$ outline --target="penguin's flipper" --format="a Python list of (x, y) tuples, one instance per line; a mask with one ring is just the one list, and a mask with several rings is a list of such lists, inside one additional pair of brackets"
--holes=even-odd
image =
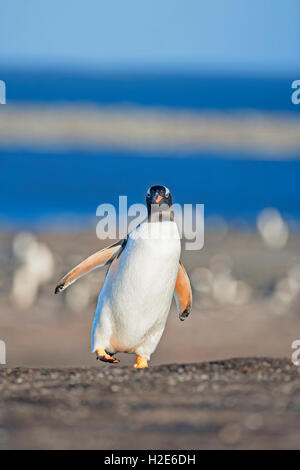
[(175, 300), (180, 320), (183, 321), (187, 318), (190, 313), (192, 305), (192, 292), (189, 278), (181, 261), (179, 263), (179, 267), (175, 286), (174, 295)]
[(55, 289), (55, 294), (62, 292), (64, 290), (75, 281), (89, 272), (95, 269), (108, 265), (120, 254), (124, 247), (126, 243), (126, 239), (122, 239), (116, 243), (105, 248), (95, 253), (83, 261), (74, 268), (61, 279), (57, 285)]

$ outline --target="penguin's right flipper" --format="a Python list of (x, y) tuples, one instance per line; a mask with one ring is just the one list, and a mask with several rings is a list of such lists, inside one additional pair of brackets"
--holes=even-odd
[(55, 294), (62, 292), (64, 290), (75, 281), (89, 272), (95, 269), (111, 264), (114, 259), (121, 253), (124, 248), (126, 244), (127, 239), (122, 239), (114, 244), (107, 247), (95, 253), (83, 261), (74, 268), (61, 279), (57, 285), (55, 289)]
[(190, 313), (192, 305), (192, 292), (189, 278), (182, 263), (180, 260), (179, 265), (178, 272), (175, 286), (174, 295), (175, 300), (180, 320), (182, 321), (186, 319)]

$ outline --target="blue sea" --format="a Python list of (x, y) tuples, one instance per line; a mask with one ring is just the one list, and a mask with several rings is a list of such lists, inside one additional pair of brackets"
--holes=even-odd
[[(20, 226), (33, 227), (56, 218), (94, 217), (96, 208), (102, 202), (116, 204), (120, 195), (128, 195), (128, 203), (143, 202), (146, 189), (152, 184), (164, 184), (171, 188), (176, 203), (204, 203), (206, 215), (218, 214), (229, 220), (243, 220), (253, 225), (260, 210), (266, 207), (277, 207), (285, 217), (300, 220), (300, 159), (280, 160), (258, 155), (244, 154), (242, 159), (224, 152), (214, 153), (203, 152), (191, 155), (181, 154), (162, 156), (152, 153), (101, 150), (91, 152), (71, 151), (46, 152), (38, 149), (14, 149), (0, 146), (0, 222)], [(0, 79), (5, 80), (7, 88), (7, 102), (15, 105), (27, 103), (75, 104), (90, 103), (97, 105), (133, 105), (194, 110), (254, 110), (272, 113), (300, 113), (300, 108), (292, 104), (290, 99), (292, 78), (211, 76), (198, 74), (120, 73), (114, 72), (90, 73), (47, 71), (4, 70), (0, 72)]]
[(93, 72), (80, 73), (76, 70), (69, 71), (41, 70), (0, 70), (1, 79), (5, 81), (7, 86), (7, 99), (12, 102), (91, 103), (106, 105), (135, 104), (143, 106), (160, 106), (170, 108), (199, 110), (204, 109), (231, 110), (248, 109), (299, 113), (299, 108), (291, 103), (291, 83), (296, 77), (274, 78), (270, 77), (215, 75), (207, 75), (182, 73), (136, 72)]

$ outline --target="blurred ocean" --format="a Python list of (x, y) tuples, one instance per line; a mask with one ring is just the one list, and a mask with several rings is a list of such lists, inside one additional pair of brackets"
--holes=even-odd
[(185, 203), (205, 203), (205, 215), (218, 214), (230, 220), (243, 219), (252, 223), (260, 210), (266, 207), (275, 207), (286, 217), (300, 219), (300, 201), (299, 188), (300, 160), (274, 161), (243, 159), (222, 158), (217, 155), (193, 157), (167, 157), (159, 158), (149, 155), (141, 158), (138, 154), (110, 154), (63, 153), (17, 152), (3, 151), (0, 166), (0, 177), (1, 219), (6, 221), (31, 222), (74, 214), (78, 216), (94, 216), (97, 206), (102, 203), (118, 204), (118, 195), (127, 195), (129, 204), (137, 202), (144, 202), (144, 193), (151, 184), (162, 183), (170, 187), (174, 196), (174, 202)]
[(104, 105), (119, 104), (133, 104), (145, 106), (157, 106), (197, 110), (204, 109), (233, 110), (244, 109), (278, 111), (299, 112), (296, 106), (291, 103), (291, 83), (296, 77), (277, 78), (269, 77), (260, 78), (255, 76), (250, 77), (221, 75), (216, 76), (193, 74), (175, 74), (148, 72), (124, 72), (80, 73), (76, 71), (62, 72), (57, 72), (49, 70), (32, 71), (12, 70), (0, 70), (1, 79), (7, 83), (8, 102), (47, 102), (58, 103), (69, 102), (73, 103), (86, 102)]
[[(219, 214), (228, 220), (253, 224), (260, 210), (266, 207), (275, 207), (287, 218), (300, 220), (300, 194), (299, 190), (300, 150), (286, 159), (283, 151), (280, 159), (275, 155), (246, 150), (240, 159), (235, 152), (231, 153), (228, 149), (194, 151), (192, 155), (183, 148), (165, 155), (154, 149), (145, 151), (140, 146), (139, 150), (98, 148), (91, 150), (60, 148), (49, 151), (42, 146), (17, 146), (0, 142), (0, 224), (31, 226), (57, 220), (68, 222), (76, 219), (94, 217), (97, 206), (103, 202), (117, 204), (119, 195), (128, 195), (128, 203), (143, 202), (145, 190), (152, 184), (164, 184), (171, 188), (176, 203), (205, 203), (205, 215)], [(0, 107), (0, 114), (11, 106), (60, 106), (64, 104), (80, 106), (90, 104), (104, 108), (111, 105), (148, 107), (174, 110), (237, 112), (266, 112), (276, 115), (299, 116), (300, 109), (291, 103), (291, 79), (243, 77), (125, 73), (86, 74), (38, 71), (27, 72), (3, 70), (0, 78), (7, 83), (7, 105)]]

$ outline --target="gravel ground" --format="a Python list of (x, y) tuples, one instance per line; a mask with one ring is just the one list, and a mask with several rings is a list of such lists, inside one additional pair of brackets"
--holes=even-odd
[(174, 364), (154, 366), (146, 370), (135, 370), (131, 367), (106, 365), (101, 363), (94, 367), (68, 368), (0, 368), (0, 449), (227, 449), (300, 449), (300, 370), (287, 359), (245, 358), (193, 364)]

